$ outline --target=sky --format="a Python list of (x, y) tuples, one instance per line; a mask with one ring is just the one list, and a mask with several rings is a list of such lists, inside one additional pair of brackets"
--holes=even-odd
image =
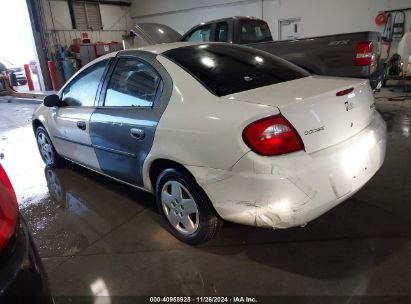
[(0, 30), (0, 60), (4, 59), (9, 61), (15, 65), (20, 66), (30, 61), (35, 59), (33, 41), (29, 16), (27, 8), (26, 0), (15, 0), (11, 1), (5, 0), (0, 0), (1, 23)]

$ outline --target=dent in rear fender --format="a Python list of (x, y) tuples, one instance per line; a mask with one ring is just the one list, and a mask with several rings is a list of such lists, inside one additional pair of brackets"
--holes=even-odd
[(253, 170), (249, 172), (239, 172), (235, 170), (221, 170), (201, 167), (185, 166), (196, 178), (199, 184), (207, 194), (218, 214), (223, 218), (228, 221), (260, 227), (276, 228), (286, 228), (298, 225), (302, 225), (306, 223), (299, 221), (304, 218), (304, 207), (311, 199), (286, 178), (275, 171), (271, 172), (257, 173)]
[[(260, 206), (262, 204), (258, 204), (256, 208), (252, 213), (255, 218), (255, 226), (260, 227), (267, 227), (275, 229), (280, 229), (289, 228), (298, 225), (305, 225), (305, 223), (298, 223), (298, 219), (301, 215), (304, 209), (302, 208), (311, 201), (307, 198), (308, 199), (297, 202), (293, 202), (291, 206), (289, 206), (290, 202), (280, 200), (274, 201), (274, 205), (272, 202), (268, 202)], [(287, 208), (286, 212), (280, 208)]]
[(278, 228), (285, 228), (305, 224), (305, 222), (299, 222), (304, 216), (304, 206), (310, 202), (310, 198), (285, 179), (273, 185), (271, 178), (254, 179), (241, 176), (233, 175), (223, 180), (205, 185), (204, 184), (203, 188), (210, 198), (215, 209), (221, 217), (229, 221), (244, 224), (261, 227)]
[(237, 163), (234, 170), (247, 171), (251, 171), (257, 174), (268, 174), (279, 177), (281, 179), (286, 179), (297, 187), (301, 191), (305, 193), (310, 199), (314, 199), (317, 193), (317, 192), (309, 180), (298, 175), (300, 168), (306, 166), (305, 162), (309, 162), (309, 158), (305, 152), (295, 152), (291, 154), (274, 158), (268, 163), (265, 161), (261, 162), (261, 157), (250, 151), (241, 158)]
[(188, 165), (184, 166), (189, 170), (196, 179), (196, 181), (199, 185), (203, 187), (211, 184), (214, 183), (222, 181), (231, 177), (233, 174), (231, 171), (225, 170), (193, 166), (186, 166)]

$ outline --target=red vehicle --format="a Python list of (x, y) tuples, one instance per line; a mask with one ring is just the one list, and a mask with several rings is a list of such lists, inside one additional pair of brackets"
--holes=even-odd
[(36, 296), (32, 302), (37, 303), (53, 303), (49, 290), (48, 281), (39, 256), (28, 229), (27, 225), (22, 217), (19, 213), (16, 196), (12, 185), (6, 173), (0, 163), (0, 264), (0, 296)]

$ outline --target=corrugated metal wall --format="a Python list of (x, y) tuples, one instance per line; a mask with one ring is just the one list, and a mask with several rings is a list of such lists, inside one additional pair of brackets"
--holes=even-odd
[(73, 4), (73, 10), (77, 29), (84, 30), (90, 29), (97, 30), (102, 29), (102, 25), (100, 9), (99, 4), (95, 3), (90, 3), (75, 1)]

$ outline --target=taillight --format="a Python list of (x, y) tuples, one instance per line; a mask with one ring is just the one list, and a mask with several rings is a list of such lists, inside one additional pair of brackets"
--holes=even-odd
[(357, 44), (356, 50), (355, 65), (358, 66), (367, 66), (372, 64), (375, 58), (375, 56), (373, 53), (373, 42), (371, 41), (365, 41), (367, 42), (362, 42)]
[(264, 156), (272, 156), (284, 154), (301, 150), (304, 150), (304, 145), (300, 137), (294, 127), (290, 124), (286, 118), (280, 114), (275, 116), (269, 117), (252, 123), (243, 130), (243, 141), (255, 152)]
[(347, 95), (353, 92), (354, 90), (354, 88), (348, 88), (350, 89), (343, 90), (336, 93), (336, 96), (340, 97), (343, 96)]
[(9, 240), (11, 239), (15, 232), (18, 220), (18, 209), (16, 196), (8, 176), (0, 164), (0, 251), (5, 248)]

